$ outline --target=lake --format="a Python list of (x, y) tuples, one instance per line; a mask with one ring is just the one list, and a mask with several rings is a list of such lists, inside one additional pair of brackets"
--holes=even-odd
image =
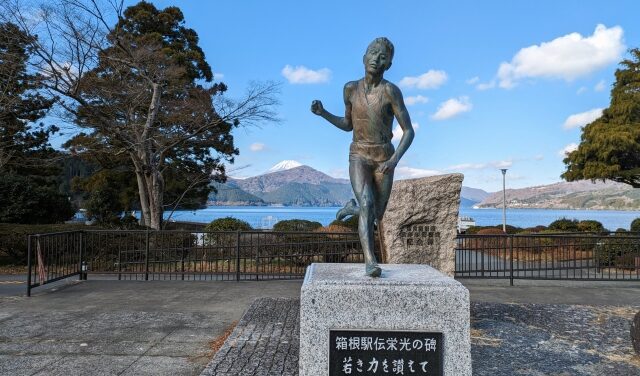
[[(229, 216), (246, 221), (255, 228), (270, 228), (278, 221), (290, 219), (304, 219), (319, 222), (326, 226), (334, 219), (339, 207), (277, 207), (255, 206), (212, 206), (207, 208), (193, 211), (175, 211), (171, 220), (207, 223), (215, 219)], [(583, 220), (590, 219), (600, 221), (608, 230), (615, 230), (619, 228), (629, 229), (631, 221), (636, 218), (640, 217), (640, 211), (590, 210), (523, 209), (507, 209), (507, 224), (519, 227), (533, 227), (537, 225), (548, 225), (557, 219), (564, 218)], [(502, 209), (476, 209), (462, 207), (459, 215), (472, 217), (478, 226), (498, 225), (502, 223)], [(166, 218), (169, 213), (164, 213)]]

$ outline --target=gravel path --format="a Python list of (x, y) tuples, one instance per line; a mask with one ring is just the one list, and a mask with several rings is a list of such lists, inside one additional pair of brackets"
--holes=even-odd
[[(630, 338), (630, 325), (632, 317), (640, 307), (587, 306), (565, 305), (527, 304), (471, 303), (473, 375), (488, 375), (507, 376), (520, 375), (547, 376), (597, 375), (626, 376), (640, 375), (640, 357), (634, 356)], [(209, 376), (254, 375), (258, 376), (277, 375), (293, 376), (298, 374), (299, 320), (299, 303), (298, 299), (272, 298), (261, 298), (253, 302), (231, 335), (201, 375)]]

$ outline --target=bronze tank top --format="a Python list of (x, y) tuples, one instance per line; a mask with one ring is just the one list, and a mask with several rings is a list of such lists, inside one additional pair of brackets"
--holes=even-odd
[(393, 136), (392, 131), (393, 115), (389, 101), (385, 98), (384, 89), (382, 84), (375, 88), (369, 96), (365, 95), (364, 80), (360, 80), (357, 84), (356, 89), (352, 95), (351, 102), (352, 106), (351, 113), (353, 129), (353, 141), (358, 143), (377, 144), (386, 144), (390, 143)]

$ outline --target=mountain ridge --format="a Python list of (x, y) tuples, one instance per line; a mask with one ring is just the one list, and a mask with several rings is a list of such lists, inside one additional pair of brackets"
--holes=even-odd
[[(297, 165), (297, 161), (286, 160), (277, 164), (262, 174), (247, 178), (229, 178), (225, 184), (214, 183), (213, 187), (217, 190), (209, 195), (209, 205), (274, 205), (297, 206), (342, 206), (353, 197), (350, 180), (332, 177), (307, 165)], [(460, 206), (465, 207), (470, 207), (478, 203), (491, 194), (480, 189), (463, 186)]]
[[(622, 183), (610, 182), (593, 182), (586, 180), (574, 182), (561, 182), (545, 185), (516, 189), (509, 189), (505, 190), (507, 205), (510, 208), (563, 209), (619, 210), (640, 210), (640, 191)], [(481, 208), (502, 208), (502, 190), (491, 194), (475, 206)]]

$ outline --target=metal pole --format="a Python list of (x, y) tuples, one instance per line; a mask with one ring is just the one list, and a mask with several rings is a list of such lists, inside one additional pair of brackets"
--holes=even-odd
[(510, 237), (510, 286), (513, 286), (514, 284), (513, 265), (513, 241), (514, 237), (512, 234)]
[(79, 276), (79, 280), (83, 280), (84, 278), (83, 273), (84, 275), (84, 271), (82, 266), (83, 262), (83, 237), (84, 231), (80, 231), (79, 236), (79, 258), (78, 262)]
[(32, 241), (32, 237), (31, 235), (27, 235), (28, 239), (28, 248), (27, 259), (28, 266), (27, 287), (27, 296), (30, 297), (31, 295), (31, 288), (32, 266), (32, 246), (31, 248)]
[(501, 169), (503, 177), (503, 232), (506, 233), (506, 179), (506, 175), (507, 169)]
[(240, 231), (238, 229), (237, 233), (236, 246), (236, 280), (240, 282), (240, 239), (241, 239), (240, 235)]
[(150, 240), (149, 229), (147, 229), (146, 232), (146, 239), (145, 258), (145, 281), (148, 281), (149, 277), (149, 255), (150, 243), (149, 245)]

